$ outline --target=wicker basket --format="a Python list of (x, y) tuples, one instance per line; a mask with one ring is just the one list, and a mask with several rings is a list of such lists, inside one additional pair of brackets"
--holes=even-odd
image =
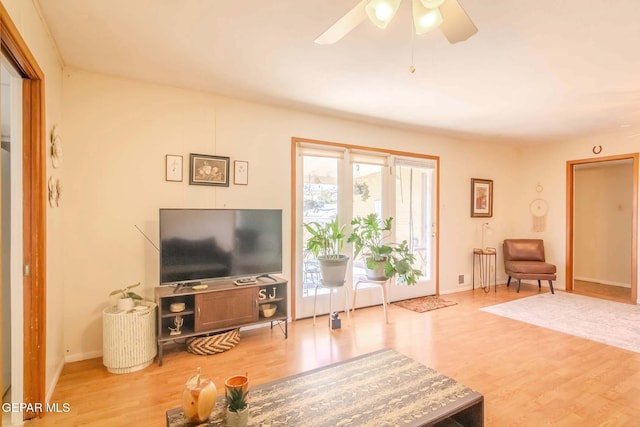
[(186, 340), (186, 350), (192, 354), (201, 355), (210, 355), (224, 352), (234, 347), (240, 341), (239, 329), (235, 329), (214, 335), (190, 338)]

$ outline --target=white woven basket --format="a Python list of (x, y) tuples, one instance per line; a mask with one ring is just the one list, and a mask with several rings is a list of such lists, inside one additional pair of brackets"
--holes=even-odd
[(149, 302), (144, 305), (148, 306), (148, 310), (130, 312), (126, 313), (113, 307), (108, 308), (103, 311), (103, 363), (109, 372), (120, 374), (134, 372), (150, 365), (157, 353), (155, 314), (156, 304)]

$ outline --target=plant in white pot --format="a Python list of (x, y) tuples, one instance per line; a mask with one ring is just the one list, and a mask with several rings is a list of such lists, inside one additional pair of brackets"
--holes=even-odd
[(142, 297), (130, 290), (141, 285), (140, 281), (138, 283), (128, 286), (122, 289), (117, 289), (111, 292), (108, 296), (120, 295), (120, 299), (118, 300), (117, 305), (118, 310), (129, 311), (133, 309), (135, 305), (135, 300), (142, 300)]
[(349, 257), (341, 253), (346, 235), (344, 231), (346, 225), (340, 225), (337, 217), (327, 223), (314, 222), (303, 224), (310, 236), (307, 241), (306, 247), (318, 260), (320, 267), (320, 272), (324, 285), (340, 286), (344, 284)]
[(241, 387), (234, 387), (229, 389), (226, 397), (227, 401), (226, 425), (230, 427), (247, 427), (249, 414), (247, 398), (248, 392)]
[(413, 268), (416, 256), (411, 252), (406, 240), (400, 243), (385, 243), (384, 241), (391, 233), (393, 216), (382, 220), (374, 212), (366, 216), (358, 216), (352, 220), (352, 232), (347, 241), (354, 244), (354, 258), (361, 254), (365, 259), (367, 279), (382, 281), (397, 276), (399, 284), (414, 285), (422, 274), (418, 269)]

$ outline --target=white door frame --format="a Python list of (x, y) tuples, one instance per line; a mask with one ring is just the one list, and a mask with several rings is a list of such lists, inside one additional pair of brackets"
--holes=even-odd
[[(11, 363), (12, 367), (11, 378), (11, 402), (22, 402), (24, 394), (23, 374), (24, 366), (24, 351), (23, 332), (24, 326), (23, 293), (23, 166), (22, 103), (22, 79), (11, 63), (3, 55), (2, 64), (10, 75), (9, 89), (10, 95), (10, 136), (11, 224), (11, 245), (10, 264), (11, 286)], [(20, 426), (24, 423), (22, 411), (11, 411), (11, 424)]]

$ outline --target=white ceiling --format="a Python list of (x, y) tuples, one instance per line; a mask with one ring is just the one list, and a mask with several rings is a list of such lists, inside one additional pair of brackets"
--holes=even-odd
[[(394, 20), (385, 31), (366, 21), (335, 45), (317, 45), (312, 41), (360, 0), (37, 0), (65, 64), (83, 69), (217, 93), (238, 98), (403, 127), (497, 141), (530, 142), (551, 141), (603, 131), (619, 132), (623, 138), (640, 133), (640, 0), (459, 0), (480, 31), (467, 41), (451, 46), (439, 31), (411, 37), (411, 0), (404, 0)], [(409, 73), (413, 47), (415, 73)]]

